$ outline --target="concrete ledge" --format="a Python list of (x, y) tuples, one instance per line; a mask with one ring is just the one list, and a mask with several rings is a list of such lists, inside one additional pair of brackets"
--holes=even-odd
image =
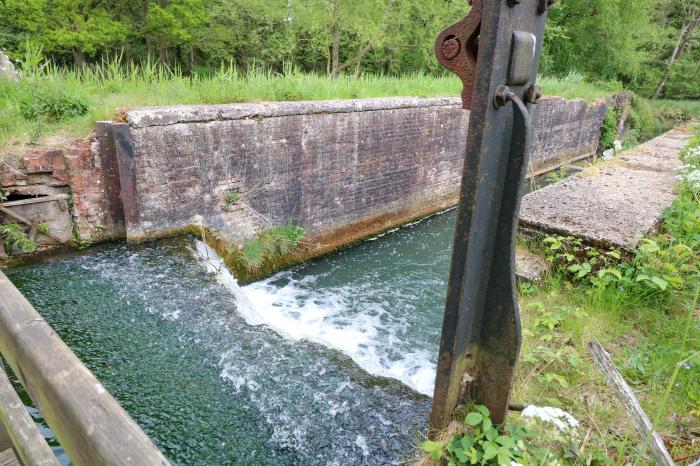
[(388, 98), (315, 101), (278, 102), (244, 103), (217, 105), (199, 105), (154, 107), (130, 111), (128, 115), (128, 123), (133, 128), (141, 128), (151, 126), (163, 126), (184, 123), (188, 123), (281, 117), (299, 115), (346, 113), (430, 107), (448, 107), (461, 106), (461, 99), (452, 97), (432, 98), (402, 97)]
[(681, 164), (678, 154), (692, 136), (692, 132), (687, 128), (677, 128), (622, 154), (612, 161), (591, 167), (562, 181), (526, 195), (523, 199), (520, 216), (520, 225), (525, 228), (545, 232), (579, 237), (592, 244), (632, 251), (636, 248), (642, 238), (657, 226), (663, 212), (675, 200), (676, 171)]

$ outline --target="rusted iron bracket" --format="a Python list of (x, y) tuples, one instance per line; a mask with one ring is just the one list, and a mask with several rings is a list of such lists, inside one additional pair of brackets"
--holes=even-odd
[(458, 404), (471, 400), (484, 404), (490, 409), (494, 422), (501, 423), (506, 415), (521, 338), (520, 321), (515, 290), (515, 242), (522, 184), (527, 166), (530, 143), (530, 110), (541, 94), (535, 84), (547, 12), (553, 0), (473, 0), (470, 14), (440, 34), (435, 47), (438, 60), (461, 78), (465, 87), (462, 94), (463, 106), (471, 111), (449, 282), (431, 419), (432, 432), (447, 427)]

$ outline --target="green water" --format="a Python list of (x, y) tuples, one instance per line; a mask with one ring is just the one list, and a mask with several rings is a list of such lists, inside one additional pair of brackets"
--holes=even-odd
[(222, 274), (211, 273), (194, 253), (195, 240), (187, 237), (139, 245), (112, 245), (77, 256), (9, 270), (8, 276), (172, 461), (182, 465), (255, 464), (313, 465), (396, 464), (409, 458), (427, 423), (437, 353), (454, 215), (446, 213), (241, 289), (229, 286)]

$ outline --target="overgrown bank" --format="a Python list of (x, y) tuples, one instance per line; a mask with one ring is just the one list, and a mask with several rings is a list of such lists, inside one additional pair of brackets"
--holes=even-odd
[[(417, 73), (398, 76), (364, 75), (352, 77), (344, 76), (334, 79), (319, 74), (303, 73), (290, 66), (281, 73), (275, 73), (269, 70), (255, 69), (244, 73), (231, 66), (223, 66), (213, 74), (184, 76), (180, 70), (148, 61), (123, 67), (118, 60), (105, 62), (100, 66), (75, 70), (58, 67), (44, 61), (39, 50), (27, 55), (23, 79), (16, 80), (0, 79), (0, 154), (13, 145), (50, 141), (55, 139), (83, 137), (91, 131), (95, 121), (119, 119), (125, 109), (164, 105), (209, 104), (240, 102), (320, 100), (405, 96), (428, 97), (459, 95), (462, 83), (455, 77), (446, 75), (439, 76)], [(620, 87), (586, 83), (578, 74), (559, 79), (543, 78), (541, 84), (546, 95), (593, 100), (606, 98)]]
[[(679, 174), (678, 198), (665, 213), (659, 233), (644, 240), (633, 256), (625, 261), (618, 251), (605, 251), (589, 247), (572, 238), (552, 237), (529, 243), (530, 247), (545, 253), (553, 266), (553, 274), (540, 284), (522, 283), (519, 290), (523, 327), (523, 344), (513, 402), (548, 406), (566, 411), (580, 422), (580, 427), (561, 430), (554, 422), (538, 421), (512, 413), (504, 431), (494, 433), (486, 423), (482, 407), (466, 407), (461, 417), (465, 422), (455, 424), (450, 432), (444, 434), (440, 443), (425, 442), (426, 455), (422, 461), (446, 464), (510, 464), (511, 460), (523, 464), (646, 464), (650, 462), (648, 454), (638, 448), (641, 441), (627, 416), (588, 354), (587, 345), (595, 336), (609, 352), (636, 394), (678, 464), (689, 464), (700, 457), (700, 317), (697, 310), (700, 285), (700, 130), (682, 156), (684, 166)], [(543, 417), (551, 416), (554, 410), (548, 410)]]
[[(281, 72), (273, 72), (268, 69), (252, 68), (243, 73), (233, 66), (222, 66), (213, 73), (184, 75), (181, 70), (148, 60), (124, 65), (118, 57), (95, 66), (76, 69), (60, 67), (46, 61), (40, 48), (28, 47), (21, 62), (22, 78), (16, 80), (0, 79), (0, 154), (19, 144), (49, 142), (69, 138), (83, 137), (91, 131), (95, 121), (118, 119), (124, 114), (122, 110), (148, 106), (268, 101), (318, 100), (405, 96), (427, 97), (459, 95), (462, 84), (453, 75), (434, 75), (419, 73), (392, 76), (365, 74), (332, 79), (325, 75), (302, 72), (290, 65)], [(560, 78), (541, 77), (540, 82), (544, 95), (593, 100), (604, 99), (623, 88), (618, 84), (587, 82), (581, 75), (571, 74)], [(643, 127), (639, 132), (638, 138), (648, 138), (653, 130), (655, 113), (659, 120), (681, 119), (700, 114), (700, 103), (660, 101), (656, 112), (640, 98), (639, 124)]]

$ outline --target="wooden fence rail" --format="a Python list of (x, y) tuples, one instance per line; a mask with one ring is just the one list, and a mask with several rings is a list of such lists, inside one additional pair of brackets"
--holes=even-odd
[[(135, 422), (75, 355), (2, 272), (0, 272), (0, 352), (14, 372), (41, 413), (75, 466), (150, 465), (169, 465), (168, 461)], [(11, 428), (5, 433), (13, 442), (13, 449), (27, 466), (48, 465), (40, 455), (37, 459), (20, 455), (23, 445), (14, 445)], [(0, 416), (7, 416), (7, 409), (0, 408)], [(2, 419), (3, 424), (9, 421)]]

